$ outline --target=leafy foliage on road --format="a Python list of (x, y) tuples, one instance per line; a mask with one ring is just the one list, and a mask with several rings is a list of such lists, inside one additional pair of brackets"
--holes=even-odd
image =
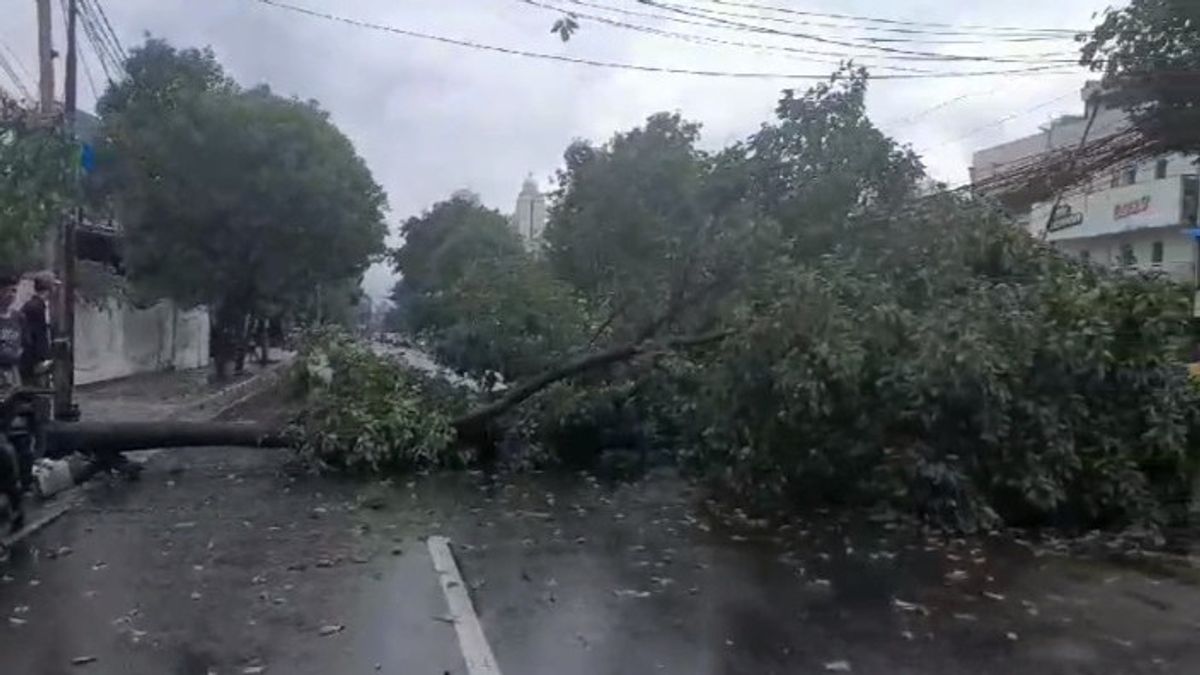
[(359, 473), (377, 473), (462, 465), (466, 459), (453, 447), (455, 436), (451, 421), (455, 401), (435, 384), (387, 357), (379, 355), (337, 330), (325, 330), (308, 337), (294, 369), (296, 386), (304, 401), (303, 409), (292, 429), (300, 457), (313, 466)]
[[(805, 93), (784, 92), (773, 120), (745, 141), (715, 153), (698, 150), (699, 127), (674, 114), (660, 114), (600, 145), (577, 141), (567, 149), (553, 202), (542, 260), (527, 260), (500, 231), (500, 217), (480, 215), (482, 207), (441, 204), (416, 223), (438, 222), (442, 232), (473, 231), (474, 246), (429, 246), (420, 238), (393, 255), (453, 272), (441, 279), (408, 262), (436, 320), (423, 325), (436, 345), (469, 335), (454, 360), (518, 377), (477, 413), (455, 420), (456, 431), (486, 440), (476, 425), (490, 420), (493, 438), (518, 436), (544, 460), (581, 464), (616, 457), (678, 461), (733, 501), (770, 511), (831, 503), (894, 507), (965, 531), (1008, 523), (1077, 527), (1163, 522), (1183, 513), (1200, 460), (1200, 396), (1180, 362), (1189, 329), (1187, 294), (1167, 281), (1105, 270), (1064, 257), (979, 199), (930, 186), (916, 155), (879, 132), (865, 115), (866, 73), (849, 69)], [(553, 354), (545, 370), (523, 378), (530, 367), (531, 345)], [(513, 261), (540, 270), (537, 283), (500, 271)], [(566, 289), (562, 309), (535, 290), (557, 283)], [(535, 321), (518, 321), (532, 307), (543, 308)]]

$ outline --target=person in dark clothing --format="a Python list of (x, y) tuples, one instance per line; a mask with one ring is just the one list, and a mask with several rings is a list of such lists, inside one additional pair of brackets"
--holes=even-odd
[(34, 386), (43, 386), (45, 382), (39, 381), (44, 378), (36, 372), (37, 365), (52, 358), (51, 335), (49, 316), (52, 295), (57, 284), (53, 276), (46, 272), (33, 276), (34, 294), (24, 305), (21, 311), (24, 323), (25, 339), (20, 366), (20, 374), (24, 383)]
[[(18, 368), (21, 361), (25, 339), (22, 316), (14, 307), (16, 301), (18, 277), (0, 274), (0, 401), (8, 399), (20, 386)], [(31, 464), (28, 447), (15, 447), (9, 440), (6, 433), (0, 433), (0, 493), (3, 497), (0, 510), (8, 516), (13, 528), (19, 528), (23, 519), (22, 494), (31, 483), (32, 476), (29, 470)]]

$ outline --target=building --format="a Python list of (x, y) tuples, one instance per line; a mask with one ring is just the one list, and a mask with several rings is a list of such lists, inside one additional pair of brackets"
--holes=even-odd
[(547, 218), (546, 197), (539, 189), (538, 185), (530, 174), (525, 180), (516, 201), (515, 210), (510, 220), (514, 229), (521, 237), (527, 249), (534, 250), (539, 246), (545, 227)]
[[(1028, 203), (1010, 204), (1016, 217), (1027, 226), (1032, 234), (1051, 242), (1062, 251), (1096, 263), (1132, 269), (1158, 270), (1177, 280), (1196, 284), (1200, 249), (1193, 234), (1197, 221), (1197, 156), (1170, 154), (1114, 167), (1077, 188), (1070, 189), (1061, 196)], [(1066, 152), (1079, 145), (1096, 100), (1097, 84), (1090, 83), (1082, 89), (1084, 114), (1057, 118), (1036, 134), (975, 152), (971, 169), (972, 182), (978, 185), (1003, 174), (1037, 162), (1039, 157), (1058, 151)], [(1128, 129), (1132, 123), (1122, 109), (1106, 107), (1097, 110), (1087, 139), (1098, 139)]]

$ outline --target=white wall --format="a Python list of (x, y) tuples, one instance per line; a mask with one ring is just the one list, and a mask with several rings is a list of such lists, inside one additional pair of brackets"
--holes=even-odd
[[(1139, 171), (1139, 180), (1133, 184), (1067, 196), (1062, 199), (1056, 214), (1061, 214), (1067, 209), (1079, 220), (1073, 224), (1046, 233), (1046, 238), (1052, 241), (1104, 235), (1133, 230), (1169, 226), (1184, 227), (1189, 225), (1184, 214), (1184, 178), (1178, 175), (1155, 180), (1152, 165), (1148, 171)], [(1038, 235), (1045, 228), (1053, 202), (1047, 201), (1032, 206), (1030, 225)], [(1142, 180), (1142, 174), (1148, 174), (1149, 178)]]
[[(1064, 240), (1055, 242), (1055, 247), (1073, 256), (1082, 257), (1085, 250), (1093, 263), (1115, 266), (1122, 265), (1121, 253), (1123, 244), (1132, 246), (1136, 267), (1145, 270), (1161, 270), (1178, 281), (1189, 282), (1194, 280), (1195, 271), (1196, 241), (1182, 229), (1174, 227), (1145, 229), (1089, 238)], [(1159, 264), (1151, 263), (1154, 242), (1163, 243), (1163, 261)]]
[(207, 312), (202, 309), (186, 311), (178, 310), (172, 303), (164, 301), (146, 309), (137, 309), (115, 299), (108, 299), (99, 306), (83, 303), (77, 306), (75, 322), (75, 377), (78, 384), (108, 380), (138, 373), (169, 369), (205, 368), (209, 361), (209, 322)]

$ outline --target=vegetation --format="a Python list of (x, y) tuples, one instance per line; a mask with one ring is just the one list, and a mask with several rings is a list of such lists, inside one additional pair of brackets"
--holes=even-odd
[(470, 195), (457, 195), (435, 205), (419, 217), (410, 218), (401, 228), (407, 244), (391, 254), (394, 264), (402, 278), (393, 291), (392, 301), (402, 310), (401, 325), (409, 331), (427, 336), (434, 354), (449, 367), (487, 382), (489, 388), (499, 378), (510, 380), (533, 374), (562, 358), (580, 340), (584, 324), (579, 303), (570, 288), (555, 278), (543, 262), (529, 255), (502, 215), (481, 205)]
[(1107, 100), (1128, 110), (1142, 133), (1159, 149), (1195, 152), (1200, 148), (1200, 87), (1194, 75), (1200, 68), (1200, 4), (1189, 0), (1133, 0), (1126, 7), (1106, 10), (1101, 21), (1090, 33), (1083, 35), (1082, 63), (1103, 74)]
[(23, 108), (15, 102), (0, 96), (0, 268), (10, 272), (23, 268), (30, 258), (36, 245), (58, 221), (70, 195), (69, 171), (72, 154), (70, 145), (49, 121), (34, 111)]
[(544, 258), (530, 258), (517, 247), (499, 215), (467, 201), (444, 202), (408, 224), (409, 244), (393, 254), (420, 326), (443, 357), (469, 373), (500, 372), (515, 382), (479, 407), (450, 421), (461, 442), (516, 436), (528, 443), (534, 458), (580, 464), (615, 455), (674, 459), (730, 498), (766, 511), (832, 503), (900, 508), (947, 526), (966, 530), (1006, 523), (1083, 526), (1165, 522), (1186, 507), (1197, 468), (1198, 393), (1179, 361), (1187, 331), (1187, 296), (1165, 280), (1113, 273), (1065, 258), (970, 195), (925, 190), (919, 158), (876, 130), (864, 113), (865, 72), (847, 70), (807, 93), (784, 92), (772, 122), (744, 142), (713, 154), (698, 150), (699, 127), (668, 113), (598, 146), (578, 141), (567, 150), (548, 225)]
[(296, 387), (305, 404), (291, 431), (301, 458), (313, 466), (359, 473), (397, 471), (462, 465), (466, 457), (453, 448), (454, 432), (450, 422), (456, 398), (412, 371), (385, 357), (376, 354), (337, 329), (325, 329), (307, 337), (294, 369)]
[(210, 50), (176, 50), (162, 41), (150, 40), (132, 53), (125, 67), (131, 76), (110, 86), (98, 105), (109, 145), (106, 178), (126, 235), (128, 266), (137, 285), (189, 305), (208, 305), (214, 320), (214, 351), (221, 370), (246, 343), (249, 318), (310, 308), (320, 287), (333, 288), (359, 278), (373, 257), (383, 251), (385, 195), (349, 141), (314, 102), (283, 98), (262, 87), (244, 91), (226, 76)]

